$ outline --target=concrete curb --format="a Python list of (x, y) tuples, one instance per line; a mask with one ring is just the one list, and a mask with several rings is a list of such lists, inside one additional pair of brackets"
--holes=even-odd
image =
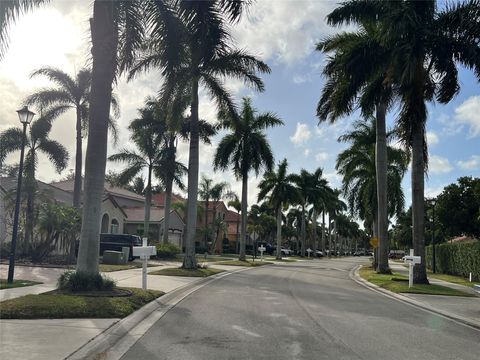
[(463, 317), (453, 313), (435, 308), (423, 303), (403, 295), (392, 292), (369, 282), (361, 277), (360, 277), (359, 273), (359, 269), (363, 266), (359, 265), (352, 269), (349, 273), (349, 277), (354, 281), (359, 284), (371, 290), (381, 294), (392, 299), (399, 301), (411, 306), (422, 309), (422, 310), (442, 316), (458, 323), (480, 331), (480, 322)]
[(92, 359), (101, 359), (116, 360), (121, 358), (137, 341), (141, 337), (162, 317), (171, 309), (192, 293), (211, 283), (227, 276), (255, 268), (255, 266), (232, 271), (227, 271), (205, 278), (201, 278), (188, 284), (186, 284), (158, 298), (126, 317), (113, 324), (88, 342), (73, 352), (65, 358), (69, 360)]

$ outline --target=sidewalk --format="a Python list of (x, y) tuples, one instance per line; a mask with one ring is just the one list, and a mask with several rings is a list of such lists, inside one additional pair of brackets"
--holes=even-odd
[[(415, 294), (407, 293), (397, 294), (385, 289), (379, 287), (367, 281), (360, 277), (357, 268), (352, 275), (352, 279), (359, 283), (376, 291), (380, 292), (396, 299), (427, 310), (431, 311), (463, 323), (480, 329), (480, 296), (472, 288), (435, 279), (429, 279), (430, 283), (437, 284), (466, 292), (477, 296), (475, 297), (465, 297), (453, 296), (431, 295)], [(394, 262), (390, 262), (389, 264), (393, 272), (408, 276), (408, 269), (401, 264)]]
[[(0, 359), (45, 360), (63, 359), (86, 343), (118, 322), (121, 319), (54, 319), (20, 320), (0, 320)], [(15, 278), (43, 282), (43, 284), (18, 288), (0, 290), (0, 301), (31, 294), (37, 294), (55, 289), (58, 278), (66, 269), (17, 266), (15, 270)], [(200, 281), (204, 278), (147, 275), (148, 288), (152, 290), (159, 290), (167, 293), (186, 285)], [(127, 287), (141, 287), (142, 279), (142, 268), (125, 270), (107, 273), (103, 273), (116, 281), (118, 286)], [(180, 263), (170, 262), (161, 262), (158, 266), (148, 268), (148, 272), (170, 267), (179, 267)], [(236, 270), (240, 267), (226, 266), (215, 266), (212, 262), (210, 266), (227, 270)], [(7, 267), (0, 264), (0, 276), (6, 276)]]

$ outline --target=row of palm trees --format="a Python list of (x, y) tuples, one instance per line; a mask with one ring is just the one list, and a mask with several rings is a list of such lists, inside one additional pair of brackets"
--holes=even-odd
[(357, 31), (343, 32), (332, 36), (318, 44), (317, 49), (328, 54), (328, 60), (323, 72), (327, 79), (316, 111), (320, 121), (334, 121), (359, 109), (365, 117), (375, 114), (376, 122), (376, 173), (377, 193), (376, 226), (379, 242), (378, 272), (388, 272), (388, 201), (388, 165), (386, 115), (395, 105), (401, 109), (395, 119), (399, 136), (405, 148), (411, 153), (412, 167), (412, 199), (413, 245), (416, 255), (422, 256), (422, 263), (414, 267), (414, 282), (419, 283), (428, 283), (425, 263), (424, 214), (424, 178), (428, 163), (425, 130), (427, 118), (427, 102), (448, 103), (459, 91), (458, 64), (473, 70), (480, 80), (480, 55), (478, 19), (480, 15), (480, 1), (468, 0), (454, 5), (446, 4), (441, 10), (435, 0), (413, 1), (352, 0), (344, 2), (327, 16), (328, 23), (335, 26), (352, 24), (356, 26)]
[[(424, 174), (427, 163), (425, 133), (428, 101), (447, 103), (458, 93), (457, 63), (475, 71), (480, 78), (480, 56), (478, 19), (480, 11), (479, 0), (470, 0), (438, 10), (435, 0), (417, 2), (403, 1), (359, 0), (344, 2), (326, 18), (331, 25), (355, 24), (358, 31), (337, 34), (318, 44), (318, 50), (330, 54), (324, 72), (327, 79), (317, 110), (320, 121), (333, 121), (359, 108), (365, 117), (375, 114), (376, 136), (375, 163), (377, 209), (371, 217), (380, 241), (378, 272), (389, 272), (387, 255), (388, 197), (388, 163), (386, 115), (395, 105), (401, 106), (397, 121), (399, 138), (411, 153), (412, 165), (413, 236), (415, 253), (424, 257), (424, 222), (423, 218)], [(229, 27), (239, 20), (249, 2), (229, 0), (197, 1), (96, 1), (93, 5), (93, 17), (91, 21), (92, 49), (92, 66), (88, 123), (89, 133), (85, 166), (85, 192), (81, 241), (77, 270), (93, 274), (98, 273), (98, 228), (106, 162), (108, 127), (112, 97), (112, 84), (119, 75), (126, 72), (132, 78), (141, 72), (153, 69), (160, 70), (165, 79), (160, 89), (159, 103), (172, 108), (173, 114), (186, 103), (190, 108), (190, 145), (188, 171), (188, 199), (185, 268), (196, 267), (194, 246), (199, 176), (199, 88), (203, 87), (218, 106), (227, 128), (234, 134), (241, 121), (232, 97), (222, 84), (225, 78), (238, 78), (259, 91), (264, 91), (263, 83), (257, 74), (271, 71), (266, 64), (242, 50), (238, 50), (229, 34)], [(256, 158), (257, 165), (248, 166), (240, 162), (238, 155), (247, 150), (225, 146), (220, 157), (228, 159), (215, 161), (217, 168), (224, 169), (234, 163), (235, 175), (243, 180), (242, 205), (245, 210), (248, 172), (263, 167), (269, 171), (273, 165), (273, 158)], [(1, 57), (5, 50), (6, 26), (23, 11), (48, 1), (7, 2), (5, 21), (0, 24)], [(316, 202), (308, 190), (312, 185), (305, 180), (299, 193), (303, 208)], [(427, 282), (425, 264), (415, 267), (415, 282)], [(246, 233), (246, 211), (242, 211), (242, 242)], [(277, 209), (284, 206), (283, 198), (275, 200)], [(288, 184), (286, 170), (282, 185)], [(274, 195), (273, 188), (265, 194)], [(269, 121), (265, 126), (277, 125)]]

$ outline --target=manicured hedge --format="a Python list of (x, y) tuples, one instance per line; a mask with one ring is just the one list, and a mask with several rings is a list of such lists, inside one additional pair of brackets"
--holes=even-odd
[(156, 246), (157, 254), (157, 258), (162, 259), (166, 259), (175, 258), (177, 254), (179, 254), (181, 250), (180, 249), (180, 248), (173, 244), (168, 243), (166, 244), (157, 244)]
[[(471, 271), (474, 280), (480, 280), (480, 241), (476, 241), (469, 243), (456, 243), (452, 244), (448, 243), (436, 245), (436, 272), (467, 277)], [(432, 246), (428, 246), (426, 249), (426, 259), (427, 267), (431, 269), (432, 267)]]

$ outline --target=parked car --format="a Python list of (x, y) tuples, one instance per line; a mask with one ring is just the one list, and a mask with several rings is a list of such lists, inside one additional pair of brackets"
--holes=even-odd
[[(129, 261), (132, 261), (134, 259), (133, 254), (133, 246), (142, 246), (142, 241), (140, 237), (136, 235), (124, 234), (100, 234), (100, 244), (99, 255), (102, 256), (105, 250), (114, 251), (122, 251), (122, 247), (129, 247)], [(79, 244), (77, 240), (75, 252), (76, 256), (78, 256)]]
[(315, 251), (315, 256), (318, 257), (323, 257), (324, 255), (322, 251), (318, 250)]
[(402, 259), (405, 255), (405, 251), (403, 250), (390, 250), (388, 257), (391, 259)]

